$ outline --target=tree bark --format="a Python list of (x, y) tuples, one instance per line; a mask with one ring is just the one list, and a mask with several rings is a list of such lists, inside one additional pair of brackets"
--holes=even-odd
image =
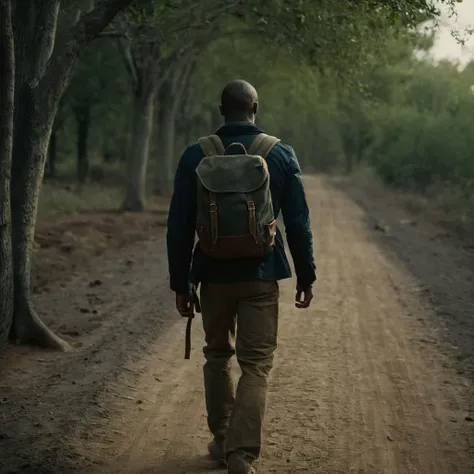
[(0, 69), (0, 193), (0, 319), (0, 343), (5, 342), (8, 338), (13, 316), (13, 265), (11, 239), (11, 215), (10, 192), (11, 165), (13, 136), (14, 86), (15, 59), (14, 54), (14, 40), (11, 19), (11, 0), (0, 0), (0, 57), (2, 61)]
[(53, 131), (52, 129), (48, 150), (48, 154), (47, 158), (46, 169), (47, 177), (52, 179), (56, 178), (56, 173), (57, 151), (57, 132), (56, 127), (53, 126)]
[(150, 143), (153, 125), (154, 106), (156, 90), (155, 82), (152, 77), (147, 77), (146, 80), (141, 80), (135, 94), (135, 104), (133, 128), (128, 160), (128, 174), (126, 186), (126, 195), (121, 207), (122, 211), (140, 212), (146, 207), (146, 181)]
[(157, 153), (153, 194), (164, 196), (169, 195), (171, 189), (173, 166), (176, 128), (175, 124), (176, 116), (173, 105), (176, 100), (172, 94), (172, 89), (168, 80), (160, 87), (159, 100), (158, 123), (158, 147), (159, 153)]
[(96, 8), (82, 17), (71, 30), (67, 38), (55, 49), (55, 39), (60, 0), (31, 0), (15, 7), (13, 18), (16, 69), (15, 74), (15, 101), (12, 172), (11, 179), (12, 241), (14, 298), (13, 321), (10, 336), (19, 343), (32, 343), (47, 347), (66, 351), (71, 349), (70, 345), (51, 332), (39, 318), (34, 309), (30, 282), (32, 253), (39, 192), (44, 170), (50, 135), (60, 99), (69, 82), (73, 67), (81, 51), (113, 18), (120, 9), (130, 4), (132, 0), (98, 0)]
[(189, 60), (185, 65), (179, 65), (175, 74), (170, 78), (161, 83), (159, 94), (159, 136), (158, 147), (160, 151), (157, 155), (156, 172), (155, 179), (154, 194), (165, 196), (170, 195), (172, 191), (172, 186), (175, 169), (176, 122), (178, 110), (183, 101), (184, 94), (184, 90), (187, 86), (194, 62)]
[(42, 346), (65, 350), (69, 350), (69, 345), (50, 331), (38, 317), (34, 310), (31, 294), (31, 263), (33, 243), (39, 193), (55, 111), (53, 107), (45, 108), (38, 108), (39, 93), (27, 83), (23, 83), (22, 87), (16, 92), (22, 99), (16, 101), (14, 134), (11, 196), (12, 212), (12, 232), (14, 271), (14, 306), (13, 323), (11, 337), (18, 342), (27, 343), (34, 343)]
[(89, 172), (88, 145), (88, 140), (90, 125), (90, 104), (83, 104), (85, 105), (80, 105), (75, 108), (75, 114), (77, 126), (77, 180), (80, 185), (84, 184), (88, 176)]

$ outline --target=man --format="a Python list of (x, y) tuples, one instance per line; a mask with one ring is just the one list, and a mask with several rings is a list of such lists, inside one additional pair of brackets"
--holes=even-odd
[[(167, 240), (171, 289), (175, 292), (177, 309), (183, 317), (192, 317), (195, 299), (193, 287), (200, 283), (202, 316), (206, 338), (204, 376), (209, 429), (214, 437), (208, 450), (219, 461), (228, 467), (228, 474), (247, 474), (256, 472), (252, 464), (260, 455), (262, 426), (266, 405), (269, 376), (277, 343), (279, 280), (291, 277), (291, 270), (285, 254), (283, 239), (278, 230), (273, 251), (257, 258), (246, 258), (229, 260), (210, 257), (198, 242), (193, 255), (197, 210), (196, 198), (197, 188), (196, 169), (203, 159), (204, 154), (199, 144), (194, 144), (185, 151), (179, 163), (175, 178), (174, 191), (169, 211)], [(277, 142), (266, 158), (270, 180), (270, 190), (275, 220), (281, 211), (286, 229), (287, 240), (293, 259), (297, 278), (296, 307), (309, 308), (313, 296), (312, 286), (316, 279), (309, 214), (299, 164), (292, 148), (286, 144)], [(226, 123), (216, 133), (225, 148), (234, 142), (241, 143), (248, 150), (255, 138), (262, 132), (255, 124), (258, 107), (258, 97), (255, 88), (244, 80), (230, 82), (223, 90), (220, 109)], [(230, 361), (235, 352), (242, 371), (236, 393), (233, 384)]]

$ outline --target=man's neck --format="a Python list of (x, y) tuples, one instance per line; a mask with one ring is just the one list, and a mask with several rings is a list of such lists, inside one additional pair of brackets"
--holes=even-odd
[(242, 123), (251, 124), (255, 124), (255, 122), (253, 119), (246, 117), (248, 118), (225, 118), (225, 123), (226, 125), (231, 124)]

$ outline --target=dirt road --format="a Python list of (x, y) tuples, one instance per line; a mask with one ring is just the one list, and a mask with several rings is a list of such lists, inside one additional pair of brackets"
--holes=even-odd
[[(317, 177), (306, 180), (315, 236), (319, 277), (314, 306), (308, 311), (297, 311), (292, 304), (294, 282), (283, 282), (279, 346), (272, 378), (263, 455), (258, 467), (260, 473), (297, 474), (469, 474), (474, 472), (474, 433), (471, 370), (462, 346), (454, 347), (442, 325), (437, 324), (436, 310), (426, 296), (426, 288), (380, 240), (386, 238), (373, 231), (365, 211), (341, 192)], [(162, 233), (153, 241), (137, 244), (123, 253), (120, 259), (109, 258), (92, 274), (78, 277), (61, 291), (41, 295), (37, 303), (47, 320), (76, 346), (76, 353), (61, 355), (11, 346), (0, 359), (0, 473), (193, 474), (211, 472), (215, 465), (206, 457), (207, 434), (201, 374), (203, 336), (198, 319), (194, 327), (192, 361), (183, 360), (184, 324), (173, 311), (173, 296), (168, 292), (167, 270)], [(466, 321), (464, 334), (472, 334), (474, 315), (471, 311), (472, 293), (457, 303)], [(474, 340), (464, 338), (468, 349)]]

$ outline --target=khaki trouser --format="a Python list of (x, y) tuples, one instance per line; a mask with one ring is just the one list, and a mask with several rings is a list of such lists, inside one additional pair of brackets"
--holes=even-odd
[[(233, 452), (239, 452), (253, 460), (260, 455), (262, 425), (265, 413), (268, 388), (268, 377), (273, 365), (274, 352), (277, 345), (279, 291), (277, 282), (261, 281), (250, 281), (233, 284), (203, 284), (201, 290), (201, 303), (203, 323), (206, 336), (204, 375), (209, 428), (217, 441), (226, 441), (227, 456)], [(231, 357), (236, 353), (242, 373), (235, 393), (231, 369)]]

